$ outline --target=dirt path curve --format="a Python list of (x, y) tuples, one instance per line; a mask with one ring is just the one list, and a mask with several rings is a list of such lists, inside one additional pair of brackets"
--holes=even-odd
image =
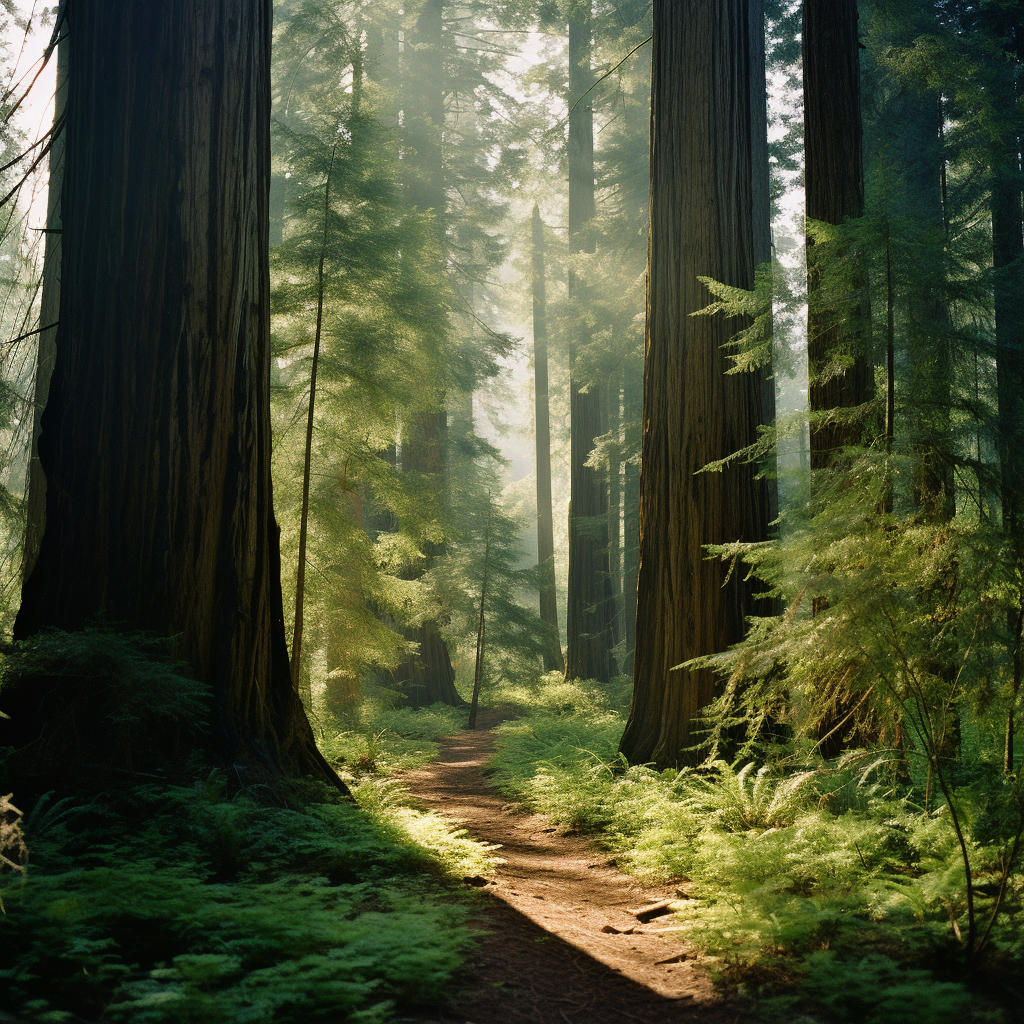
[(458, 1024), (623, 1024), (635, 1020), (650, 1024), (723, 1024), (736, 1018), (720, 1004), (706, 977), (671, 927), (671, 918), (657, 918), (642, 926), (628, 911), (662, 899), (677, 898), (676, 887), (645, 886), (614, 868), (606, 856), (578, 837), (559, 835), (543, 817), (511, 813), (482, 771), (494, 748), (493, 726), (502, 716), (492, 711), (481, 718), (481, 729), (452, 736), (433, 763), (402, 778), (417, 801), (465, 828), (475, 840), (502, 846), (495, 854), (504, 860), (491, 875), (478, 924), (489, 933), (468, 962), (465, 992), (455, 1002)]

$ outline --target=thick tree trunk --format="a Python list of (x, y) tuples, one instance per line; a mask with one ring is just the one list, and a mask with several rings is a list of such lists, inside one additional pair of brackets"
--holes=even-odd
[(704, 465), (752, 444), (765, 417), (765, 383), (759, 374), (728, 375), (722, 346), (738, 328), (734, 320), (689, 316), (711, 300), (698, 275), (751, 289), (767, 216), (760, 139), (764, 101), (762, 8), (758, 0), (655, 0), (652, 84), (651, 211), (640, 509), (640, 551), (633, 700), (621, 750), (634, 763), (676, 764), (694, 760), (684, 749), (696, 742), (691, 722), (714, 696), (715, 680), (711, 672), (674, 671), (685, 660), (724, 649), (744, 636), (744, 618), (753, 610), (750, 589), (737, 571), (724, 586), (726, 567), (705, 557), (705, 544), (766, 539), (770, 512), (769, 485), (748, 465), (733, 466), (720, 473), (699, 473)]
[[(568, 525), (568, 584), (566, 674), (568, 679), (589, 678), (607, 682), (612, 676), (612, 594), (608, 569), (607, 488), (603, 473), (585, 465), (603, 429), (603, 391), (597, 382), (584, 380), (580, 360), (587, 343), (582, 320), (578, 317), (570, 353), (570, 502)], [(594, 252), (594, 244), (584, 234), (595, 213), (593, 114), (591, 96), (585, 95), (594, 82), (591, 67), (591, 9), (589, 0), (582, 0), (571, 8), (568, 44), (570, 102), (574, 105), (569, 115), (568, 152), (569, 176), (569, 240), (572, 253)], [(585, 303), (585, 285), (572, 271), (569, 275), (569, 300), (579, 305)]]
[[(837, 225), (862, 215), (864, 207), (863, 160), (863, 137), (860, 104), (860, 79), (857, 0), (805, 0), (803, 7), (803, 52), (806, 218)], [(859, 406), (871, 399), (873, 384), (867, 334), (830, 322), (834, 319), (819, 303), (822, 269), (813, 243), (807, 249), (809, 300), (808, 362), (809, 370), (809, 406), (812, 414)], [(863, 426), (856, 422), (812, 422), (810, 441), (812, 470), (827, 467), (834, 451), (860, 441)], [(853, 361), (844, 373), (827, 373), (837, 351), (848, 351)], [(866, 274), (850, 284), (856, 291), (866, 289)]]
[(544, 575), (540, 595), (540, 615), (542, 622), (551, 629), (552, 639), (543, 657), (544, 670), (564, 671), (558, 624), (554, 554), (550, 441), (550, 426), (543, 225), (538, 208), (535, 204), (532, 217), (532, 288), (535, 386), (535, 430), (538, 563)]
[[(220, 756), (334, 778), (319, 753), (290, 678), (282, 609), (277, 526), (272, 512), (270, 471), (268, 222), (271, 2), (246, 0), (151, 2), (142, 0), (82, 0), (69, 11), (69, 85), (63, 201), (62, 282), (57, 354), (40, 445), (40, 459), (47, 478), (46, 530), (34, 570), (25, 582), (15, 636), (24, 638), (50, 626), (74, 631), (96, 620), (177, 638), (181, 658), (215, 693), (215, 729), (210, 742)], [(11, 723), (21, 744), (45, 737), (51, 708), (62, 699), (57, 692), (23, 695)]]
[(39, 442), (42, 424), (42, 415), (46, 405), (56, 352), (56, 325), (59, 315), (60, 300), (61, 226), (61, 198), (63, 183), (65, 138), (63, 129), (58, 130), (65, 117), (67, 99), (68, 43), (65, 38), (58, 44), (57, 53), (54, 111), (54, 137), (50, 148), (48, 196), (42, 287), (39, 321), (44, 330), (39, 332), (33, 411), (33, 428), (26, 494), (26, 528), (22, 566), (22, 579), (26, 579), (34, 567), (45, 525), (46, 497), (46, 479), (39, 461)]

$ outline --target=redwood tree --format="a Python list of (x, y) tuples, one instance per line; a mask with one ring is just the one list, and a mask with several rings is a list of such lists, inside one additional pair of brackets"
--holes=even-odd
[(698, 275), (751, 290), (756, 266), (768, 258), (767, 156), (763, 139), (765, 116), (763, 17), (760, 0), (655, 0), (652, 81), (651, 205), (640, 508), (640, 547), (633, 701), (620, 749), (633, 763), (675, 764), (693, 759), (684, 750), (695, 742), (691, 722), (714, 696), (715, 680), (711, 672), (675, 670), (688, 659), (722, 650), (743, 637), (745, 616), (753, 611), (750, 591), (738, 570), (725, 582), (727, 569), (720, 561), (707, 559), (703, 545), (766, 540), (770, 518), (770, 485), (748, 464), (731, 465), (722, 472), (699, 472), (704, 466), (749, 446), (770, 414), (764, 378), (759, 373), (725, 374), (728, 364), (722, 346), (737, 330), (736, 321), (689, 315), (709, 305), (710, 295)]
[[(806, 218), (837, 226), (864, 213), (863, 148), (857, 0), (805, 0), (803, 7), (803, 54)], [(825, 468), (836, 449), (858, 442), (862, 431), (854, 416), (814, 416), (838, 409), (858, 407), (870, 399), (873, 390), (872, 367), (866, 339), (856, 326), (857, 316), (847, 320), (821, 308), (818, 295), (823, 268), (812, 239), (808, 243), (809, 324), (808, 343), (811, 469)], [(848, 285), (853, 299), (866, 288), (866, 275), (855, 270)], [(844, 372), (837, 372), (839, 358), (848, 362)]]
[[(570, 356), (570, 504), (568, 520), (568, 573), (566, 674), (568, 678), (592, 678), (607, 682), (612, 674), (612, 619), (614, 607), (608, 564), (608, 499), (606, 482), (601, 471), (586, 464), (598, 437), (603, 433), (603, 391), (597, 382), (585, 380), (580, 356), (587, 340), (583, 317), (577, 314)], [(595, 252), (593, 243), (585, 232), (595, 213), (593, 110), (589, 91), (593, 85), (591, 0), (575, 0), (570, 6), (568, 46), (570, 109), (568, 139), (569, 200), (568, 221), (571, 252), (576, 253)], [(581, 308), (585, 302), (585, 283), (578, 274), (569, 272), (569, 299)]]
[[(231, 760), (336, 778), (320, 756), (290, 677), (282, 608), (277, 528), (272, 509), (270, 469), (268, 228), (271, 4), (269, 0), (171, 0), (79, 0), (68, 8), (69, 75), (62, 222), (62, 274), (57, 352), (38, 452), (46, 479), (46, 527), (35, 567), (24, 583), (15, 636), (25, 638), (51, 626), (73, 632), (96, 620), (177, 639), (178, 655), (214, 695), (213, 752)], [(5, 694), (15, 743), (56, 747), (76, 709), (56, 680), (50, 691)], [(76, 756), (73, 741), (62, 754), (69, 769)]]
[[(432, 213), (437, 238), (439, 269), (443, 274), (446, 248), (446, 196), (442, 143), (445, 115), (444, 88), (444, 0), (425, 0), (406, 46), (403, 70), (405, 102), (404, 121), (406, 128), (404, 140), (410, 147), (404, 158), (406, 193), (411, 206), (425, 215)], [(417, 652), (408, 656), (394, 671), (394, 682), (406, 693), (412, 707), (440, 702), (455, 706), (464, 703), (455, 687), (455, 672), (445, 640), (436, 621), (429, 618), (407, 635), (418, 644)], [(401, 462), (403, 472), (418, 474), (439, 490), (444, 488), (448, 434), (445, 393), (424, 396), (433, 403), (414, 413), (403, 426)], [(423, 544), (429, 560), (443, 552), (443, 545), (427, 542)]]

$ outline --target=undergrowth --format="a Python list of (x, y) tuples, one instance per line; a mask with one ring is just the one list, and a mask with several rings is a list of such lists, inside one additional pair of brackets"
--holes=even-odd
[[(686, 897), (675, 906), (686, 936), (709, 955), (717, 972), (762, 994), (798, 987), (771, 1008), (806, 1006), (832, 1020), (899, 1024), (939, 1024), (963, 1020), (998, 1020), (968, 988), (959, 942), (965, 913), (966, 889), (956, 834), (945, 806), (928, 814), (915, 803), (913, 791), (892, 784), (878, 762), (854, 753), (838, 762), (766, 765), (715, 763), (696, 769), (661, 771), (625, 764), (616, 753), (629, 703), (626, 687), (543, 679), (530, 713), (499, 728), (498, 750), (490, 769), (502, 792), (565, 829), (592, 832), (622, 868), (648, 880), (684, 880)], [(1012, 795), (980, 777), (959, 792), (974, 829), (970, 839), (975, 890), (993, 907), (1006, 847), (998, 815)], [(1009, 876), (1007, 897), (993, 925), (987, 964), (979, 976), (995, 981), (996, 995), (1014, 998), (1024, 947), (1024, 877), (1019, 868)], [(839, 1010), (843, 993), (849, 994), (849, 1010)], [(934, 972), (950, 976), (937, 983)]]
[(369, 814), (324, 792), (303, 794), (305, 806), (266, 806), (244, 792), (231, 797), (217, 774), (192, 789), (144, 787), (83, 803), (41, 801), (23, 824), (32, 862), (25, 880), (5, 890), (6, 914), (0, 936), (4, 1005), (24, 1019), (43, 1022), (104, 1019), (138, 1022), (227, 1022), (387, 1021), (396, 1011), (440, 1001), (470, 937), (459, 908), (437, 878), (439, 862), (454, 872), (472, 870), (474, 862), (451, 836), (437, 837), (438, 858), (409, 840), (406, 828), (384, 813), (380, 795), (360, 797)]
[[(6, 799), (0, 811), (5, 874), (0, 878), (5, 914), (0, 921), (0, 1007), (29, 1022), (121, 1021), (142, 1024), (313, 1024), (318, 1021), (376, 1024), (443, 1001), (471, 937), (457, 880), (486, 871), (493, 862), (491, 849), (448, 827), (439, 816), (411, 808), (399, 783), (381, 776), (381, 768), (420, 763), (434, 754), (438, 739), (461, 726), (439, 709), (412, 715), (369, 703), (349, 742), (376, 735), (380, 757), (364, 745), (349, 774), (356, 803), (344, 800), (330, 787), (302, 780), (241, 788), (232, 774), (200, 768), (201, 752), (175, 765), (175, 772), (143, 786), (140, 777), (110, 789), (44, 794), (24, 815)], [(191, 690), (179, 698), (163, 681), (168, 672), (139, 638), (95, 631), (80, 638), (56, 635), (24, 652), (20, 647), (4, 663), (20, 670), (19, 685), (69, 671), (69, 650), (81, 651), (132, 694), (134, 708), (153, 708), (175, 728), (184, 729), (195, 710)]]
[(442, 741), (465, 727), (467, 709), (438, 704), (417, 709), (400, 706), (401, 695), (385, 689), (369, 688), (357, 705), (341, 715), (333, 714), (315, 697), (310, 717), (317, 735), (318, 744), (330, 763), (348, 780), (368, 774), (389, 775), (417, 768), (434, 759)]

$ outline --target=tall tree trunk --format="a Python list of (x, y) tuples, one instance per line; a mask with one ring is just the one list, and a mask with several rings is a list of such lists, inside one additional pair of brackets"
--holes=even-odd
[(709, 671), (673, 671), (685, 660), (722, 650), (741, 639), (753, 604), (749, 585), (735, 572), (725, 584), (726, 567), (705, 557), (704, 544), (766, 539), (771, 505), (767, 481), (755, 479), (754, 467), (735, 464), (721, 473), (699, 473), (702, 467), (752, 443), (764, 418), (765, 385), (761, 374), (728, 374), (722, 346), (737, 329), (734, 320), (689, 316), (711, 300), (698, 275), (751, 289), (766, 219), (767, 190), (759, 181), (765, 172), (759, 134), (764, 123), (763, 14), (759, 0), (655, 0), (652, 81), (651, 206), (640, 511), (640, 552), (633, 699), (621, 749), (631, 762), (667, 765), (694, 761), (685, 750), (695, 742), (692, 721), (714, 696), (715, 678)]
[(477, 638), (473, 688), (468, 723), (468, 729), (475, 729), (482, 685), (484, 661), (486, 619), (485, 615), (487, 591), (490, 545), (490, 522), (488, 521), (484, 552), (480, 601), (480, 608)]
[[(802, 41), (805, 136), (806, 218), (835, 225), (864, 214), (863, 135), (860, 102), (860, 71), (857, 0), (804, 0)], [(822, 414), (861, 406), (871, 398), (873, 386), (868, 334), (855, 322), (865, 317), (867, 281), (866, 271), (854, 266), (849, 288), (850, 309), (841, 311), (826, 309), (822, 284), (828, 269), (811, 237), (807, 241), (808, 295), (808, 364), (810, 424), (810, 466), (813, 471), (827, 468), (837, 450), (860, 443), (864, 425), (855, 419), (822, 419)], [(839, 755), (845, 743), (840, 726), (851, 711), (840, 698), (838, 709), (818, 723), (819, 751), (827, 758)], [(836, 359), (841, 354), (853, 359), (844, 372), (836, 370)], [(834, 250), (829, 254), (832, 269), (846, 263)], [(822, 600), (815, 599), (811, 607), (820, 612)]]
[[(954, 478), (950, 447), (951, 365), (949, 308), (942, 300), (944, 280), (923, 281), (907, 292), (908, 350), (911, 380), (909, 390), (915, 401), (914, 421), (911, 426), (913, 447), (919, 452), (914, 474), (914, 499), (920, 507), (928, 509), (934, 518), (947, 521), (954, 514)], [(904, 180), (902, 216), (912, 223), (918, 244), (939, 247), (944, 225), (942, 172), (944, 163), (941, 96), (931, 92), (904, 94), (898, 107), (898, 124), (890, 127), (898, 147), (897, 153)], [(941, 275), (945, 267), (942, 259), (921, 259), (924, 268), (937, 266), (936, 275)]]
[[(1002, 521), (1019, 571), (1024, 571), (1024, 397), (1024, 316), (1020, 307), (1024, 275), (1024, 223), (1022, 217), (1021, 139), (1011, 132), (1006, 142), (993, 153), (991, 196), (998, 412), (997, 427)], [(1024, 591), (1018, 597), (1018, 606), (1008, 610), (1007, 624), (1011, 639), (1012, 676), (1004, 755), (1006, 771), (1014, 771), (1014, 719), (1022, 685), (1021, 623), (1024, 619)], [(1013, 54), (1019, 64), (1024, 54), (1024, 38), (1019, 18), (997, 15), (993, 28), (1006, 42), (1007, 54)], [(1008, 73), (998, 100), (1005, 110), (1019, 109), (1020, 95)]]
[(620, 480), (621, 466), (619, 443), (621, 424), (621, 393), (617, 374), (609, 383), (606, 392), (607, 397), (606, 432), (611, 435), (612, 443), (609, 449), (608, 484), (608, 561), (610, 586), (612, 597), (611, 612), (612, 644), (617, 645), (622, 638), (621, 620), (622, 614), (621, 532), (622, 496)]
[[(295, 600), (295, 610), (291, 657), (291, 674), (294, 688), (300, 691), (302, 641), (303, 637), (306, 555), (308, 527), (309, 499), (317, 375), (321, 343), (324, 295), (324, 266), (327, 250), (330, 207), (330, 186), (337, 148), (337, 143), (333, 148), (324, 188), (324, 213), (321, 249), (318, 265), (317, 294), (317, 308), (311, 371), (305, 442)], [(312, 699), (307, 685), (304, 697), (308, 705)]]
[[(835, 225), (864, 214), (863, 160), (863, 136), (860, 105), (860, 79), (857, 1), (853, 0), (804, 0), (802, 37), (804, 95), (806, 218)], [(872, 395), (872, 369), (866, 333), (832, 323), (833, 317), (821, 307), (820, 290), (823, 268), (810, 238), (807, 251), (809, 300), (808, 360), (809, 372), (809, 404), (812, 416), (810, 440), (812, 470), (827, 467), (835, 450), (859, 442), (863, 430), (857, 422), (814, 422), (813, 415), (831, 410), (861, 406)], [(849, 351), (854, 360), (844, 373), (828, 372), (837, 351)], [(856, 291), (866, 289), (866, 275), (861, 274), (850, 286)]]
[[(606, 682), (612, 677), (612, 594), (608, 569), (607, 486), (602, 472), (585, 465), (602, 430), (603, 392), (597, 382), (583, 379), (581, 355), (587, 344), (582, 318), (577, 317), (570, 353), (570, 503), (568, 523), (568, 584), (566, 678), (591, 678)], [(591, 97), (587, 94), (594, 81), (591, 66), (591, 0), (577, 0), (570, 8), (568, 48), (570, 109), (568, 141), (569, 186), (569, 240), (571, 253), (593, 253), (595, 244), (584, 233), (595, 212), (593, 113)], [(568, 284), (570, 301), (581, 306), (585, 301), (585, 284), (570, 270)]]
[[(443, 0), (427, 0), (420, 9), (413, 33), (406, 43), (404, 98), (407, 152), (405, 174), (406, 191), (410, 206), (424, 213), (432, 211), (436, 230), (438, 270), (444, 273), (446, 200), (442, 146), (444, 121)], [(407, 694), (413, 707), (438, 702), (455, 705), (464, 703), (454, 687), (455, 675), (449, 653), (436, 621), (427, 621), (409, 636), (418, 643), (418, 651), (395, 670), (395, 683)], [(436, 404), (413, 413), (406, 425), (402, 448), (402, 471), (425, 474), (437, 490), (444, 491), (448, 424), (445, 408), (446, 395), (436, 395)], [(428, 559), (443, 553), (442, 545), (427, 545)]]
[(544, 575), (540, 594), (540, 618), (552, 631), (551, 641), (543, 656), (545, 671), (565, 670), (558, 627), (554, 550), (550, 445), (550, 425), (543, 224), (538, 206), (534, 205), (532, 219), (532, 279), (535, 391), (535, 428), (538, 562)]
[(63, 185), (65, 139), (62, 125), (67, 104), (68, 43), (65, 37), (57, 46), (56, 78), (54, 104), (54, 134), (49, 155), (49, 179), (40, 318), (41, 330), (38, 337), (37, 364), (34, 390), (33, 425), (26, 497), (26, 528), (22, 566), (22, 579), (26, 579), (34, 567), (45, 525), (46, 499), (46, 479), (39, 460), (39, 442), (42, 424), (42, 415), (47, 402), (56, 350), (57, 322), (60, 308), (61, 254), (61, 197)]
[[(226, 759), (337, 778), (318, 753), (300, 701), (291, 684), (283, 618), (277, 526), (272, 511), (270, 465), (268, 230), (271, 2), (247, 0), (154, 4), (141, 0), (81, 0), (69, 14), (69, 62), (60, 313), (57, 353), (40, 444), (40, 461), (47, 478), (46, 529), (35, 568), (25, 582), (15, 632), (22, 639), (49, 627), (76, 630), (97, 619), (178, 639), (180, 657), (214, 692), (213, 752)], [(58, 679), (46, 692), (12, 695), (12, 729), (18, 742), (45, 747), (71, 773), (84, 745), (102, 744), (102, 737), (54, 733), (54, 716), (73, 711)]]
[[(628, 674), (633, 673), (633, 656), (636, 640), (637, 585), (639, 562), (640, 468), (631, 461), (627, 461), (625, 468), (623, 530), (624, 543), (623, 560), (623, 579), (625, 656), (622, 671)], [(642, 377), (627, 370), (624, 376), (623, 399), (626, 428), (625, 446), (627, 452), (632, 453), (640, 448), (640, 428), (642, 397)]]

